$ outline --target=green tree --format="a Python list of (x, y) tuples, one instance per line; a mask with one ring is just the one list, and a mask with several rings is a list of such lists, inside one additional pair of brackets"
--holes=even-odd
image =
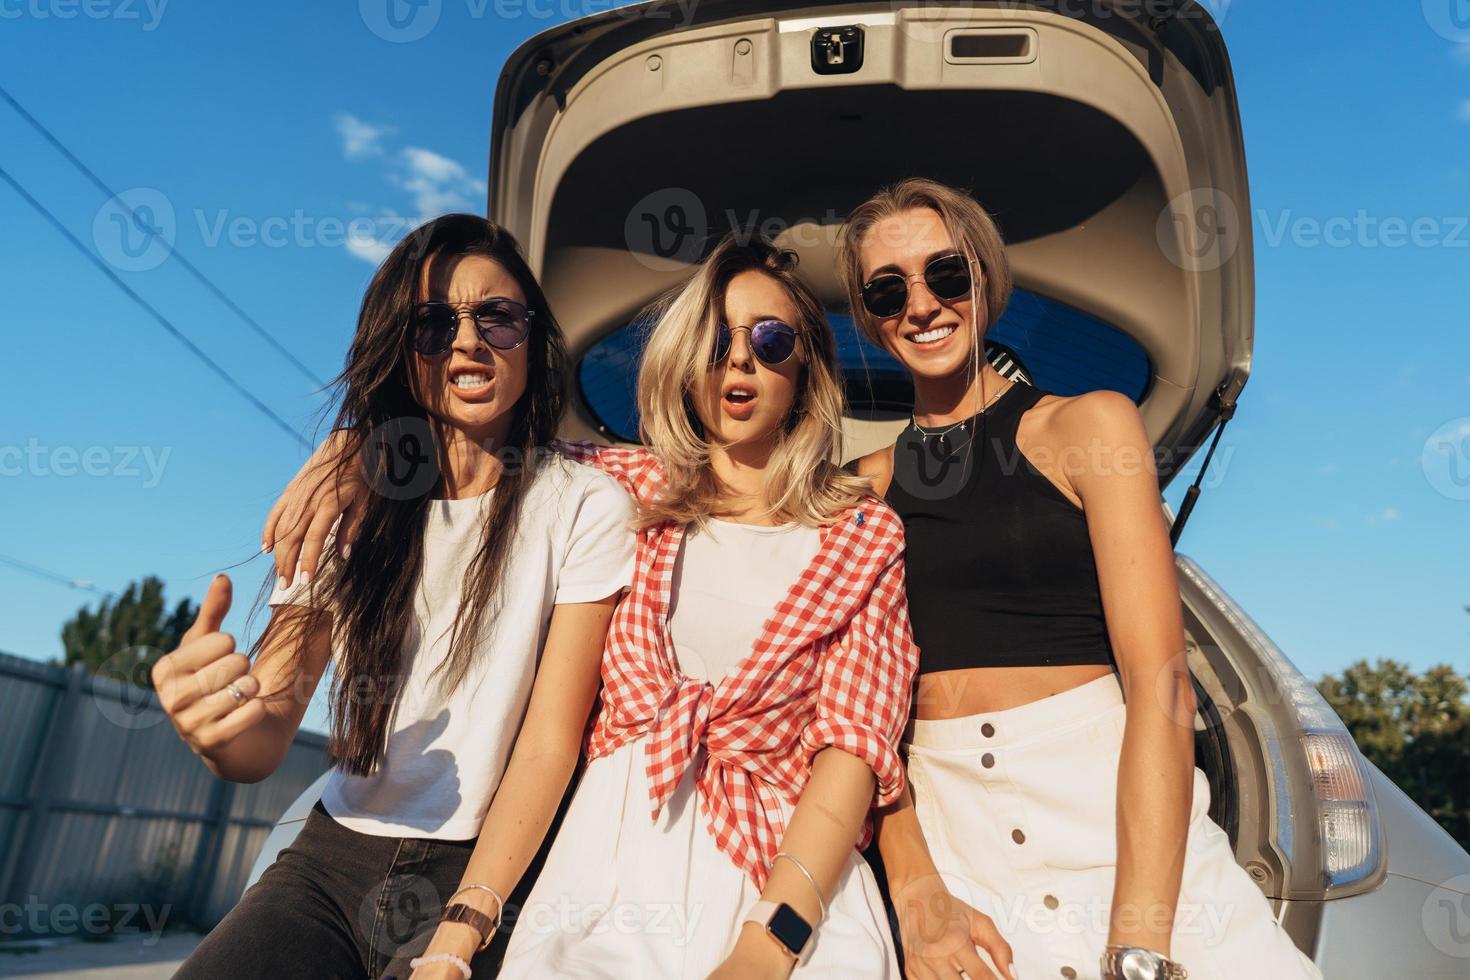
[(166, 606), (161, 579), (150, 575), (138, 583), (130, 583), (118, 597), (101, 600), (95, 611), (85, 606), (61, 628), (64, 653), (63, 664), (84, 663), (90, 672), (127, 679), (140, 686), (151, 687), (150, 669), (159, 656), (176, 647), (196, 616), (198, 608), (187, 598), (180, 601), (170, 613)]
[(1358, 660), (1339, 675), (1326, 675), (1317, 687), (1346, 723), (1363, 754), (1445, 828), (1464, 847), (1470, 850), (1470, 708), (1468, 680), (1448, 665), (1439, 665), (1417, 675), (1405, 664), (1392, 660), (1380, 660), (1374, 665)]

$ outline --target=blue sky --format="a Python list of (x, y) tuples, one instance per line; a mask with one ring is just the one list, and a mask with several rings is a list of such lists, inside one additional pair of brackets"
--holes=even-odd
[[(1470, 19), (1454, 20), (1455, 0), (1361, 6), (1321, 0), (1215, 0), (1237, 73), (1251, 177), (1258, 283), (1256, 367), (1180, 549), (1198, 559), (1312, 677), (1363, 657), (1470, 666), (1470, 323), (1464, 296), (1470, 264)], [(350, 222), (391, 236), (405, 217), (459, 208), (482, 211), (493, 88), (505, 58), (520, 41), (570, 16), (604, 8), (598, 0), (437, 0), (438, 17), (422, 39), (397, 43), (380, 1), (209, 5), (198, 0), (0, 0), (0, 83), (116, 189), (173, 216), (178, 248), (321, 378), (338, 369), (379, 244), (344, 234)], [(0, 184), (0, 278), (6, 302), (0, 321), (11, 367), (1, 392), (0, 554), (114, 590), (150, 572), (166, 580), (169, 597), (201, 596), (213, 573), (252, 555), (265, 511), (305, 450), (205, 369), (12, 192)], [(288, 423), (306, 431), (320, 402), (312, 386), (173, 262), (117, 254), (105, 198), (6, 106), (0, 104), (0, 163), (84, 242), (108, 248), (121, 276)], [(90, 595), (0, 564), (0, 649), (40, 660), (60, 654), (59, 627)], [(226, 626), (243, 634), (243, 614), (267, 565), (262, 559), (235, 571), (238, 601)], [(1459, 471), (1446, 455), (1421, 458), (1437, 430), (1459, 449)], [(1334, 220), (1345, 234), (1329, 244), (1313, 234)], [(1417, 238), (1391, 230), (1394, 220), (1420, 229)]]

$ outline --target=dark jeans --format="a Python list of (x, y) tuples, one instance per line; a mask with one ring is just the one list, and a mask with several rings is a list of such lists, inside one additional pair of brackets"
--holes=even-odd
[[(211, 931), (175, 975), (175, 980), (228, 980), (239, 978), (375, 980), (388, 977), (404, 980), (412, 973), (408, 960), (422, 953), (435, 932), (444, 901), (458, 888), (475, 842), (375, 836), (352, 831), (333, 820), (318, 800), (295, 840), (245, 893), (234, 909)], [(494, 942), (470, 962), (477, 978), (496, 974), (511, 923), (507, 921)]]

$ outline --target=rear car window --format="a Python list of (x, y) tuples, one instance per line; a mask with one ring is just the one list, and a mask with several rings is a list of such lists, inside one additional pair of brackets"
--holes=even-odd
[[(1147, 392), (1152, 370), (1147, 354), (1134, 339), (1102, 320), (1033, 293), (1017, 288), (1004, 316), (986, 335), (993, 362), (998, 352), (1010, 355), (1037, 386), (1064, 396), (1100, 389), (1117, 390), (1139, 403)], [(638, 442), (636, 399), (637, 367), (648, 326), (636, 321), (612, 332), (591, 348), (577, 366), (577, 378), (582, 396), (606, 436), (619, 441)], [(864, 340), (845, 312), (827, 315), (837, 341), (837, 350), (852, 414), (868, 417), (902, 417), (912, 406), (912, 386), (906, 371), (891, 355)]]

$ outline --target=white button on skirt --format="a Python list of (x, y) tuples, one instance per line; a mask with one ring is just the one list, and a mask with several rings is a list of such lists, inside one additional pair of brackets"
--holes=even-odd
[[(1126, 710), (1116, 676), (1109, 675), (1054, 696), (1004, 711), (951, 719), (911, 721), (905, 738), (916, 813), (936, 865), (951, 893), (992, 918), (1013, 949), (1021, 978), (1096, 978), (1107, 933), (1116, 866), (1116, 788)], [(1205, 774), (1196, 767), (1181, 890), (1170, 951), (1194, 980), (1237, 980), (1242, 977), (1320, 979), (1320, 972), (1277, 925), (1268, 901), (1235, 860), (1227, 835), (1208, 817), (1209, 789)]]
[[(687, 771), (656, 824), (651, 820), (643, 737), (589, 763), (542, 870), (516, 921), (499, 978), (604, 978), (615, 980), (706, 977), (732, 950), (746, 912), (759, 897), (757, 888), (716, 845), (694, 793), (693, 766)], [(825, 919), (816, 929), (809, 957), (793, 974), (800, 978), (897, 980), (899, 972), (881, 896), (870, 867), (852, 850)]]

